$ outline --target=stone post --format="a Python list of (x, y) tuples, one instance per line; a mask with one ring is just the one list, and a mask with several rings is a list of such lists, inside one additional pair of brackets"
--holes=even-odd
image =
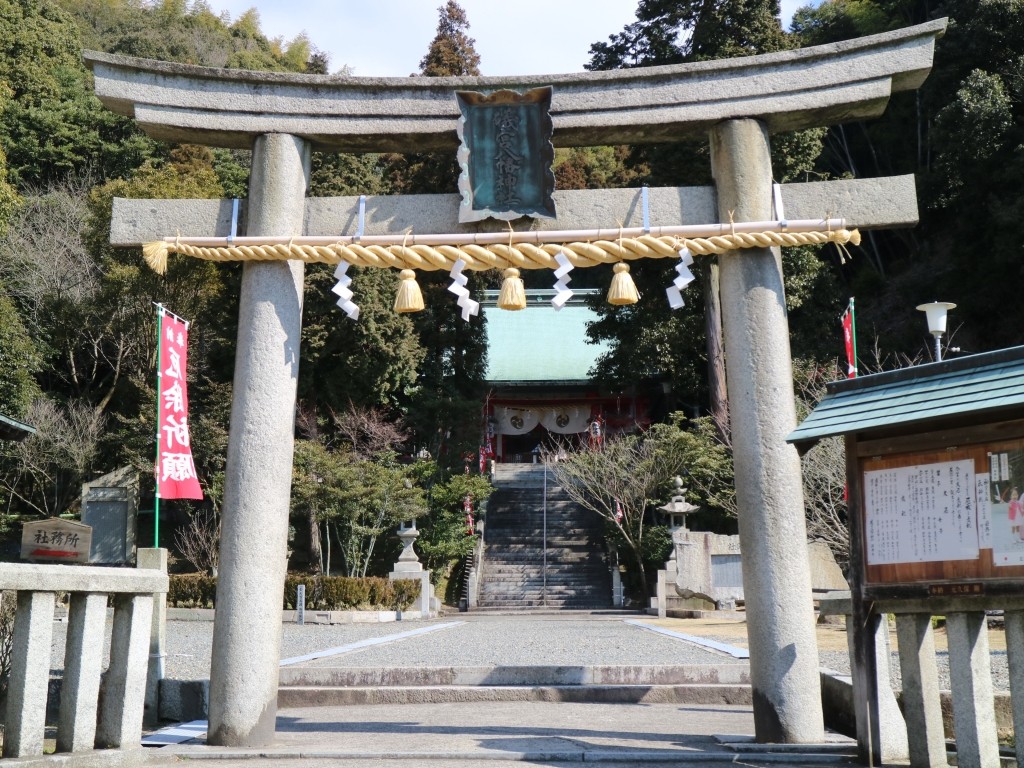
[[(287, 528), (292, 467), (294, 414), (301, 331), (303, 264), (297, 261), (245, 263), (241, 290), (238, 335), (222, 524), (216, 615), (212, 652), (208, 744), (242, 747), (266, 746), (274, 739), (284, 581), (286, 572)], [(301, 234), (310, 168), (310, 149), (303, 139), (282, 133), (257, 137), (253, 147), (247, 234), (268, 236)]]
[(933, 631), (930, 614), (897, 614), (896, 619), (897, 636), (903, 691), (903, 710), (907, 727), (910, 762), (914, 766), (946, 765), (946, 750)]
[(70, 600), (65, 650), (65, 668), (62, 683), (56, 746), (56, 752), (79, 752), (93, 750), (95, 743), (97, 712), (103, 656), (103, 638), (106, 619), (107, 595), (102, 593), (72, 593)]
[[(750, 654), (750, 664), (756, 739), (761, 742), (809, 743), (824, 739), (824, 731), (799, 457), (795, 448), (784, 441), (796, 422), (789, 339), (780, 257), (770, 249), (745, 249), (720, 257), (720, 277), (727, 378)], [(722, 122), (711, 130), (711, 158), (720, 220), (727, 222), (731, 213), (736, 221), (771, 220), (772, 176), (767, 130), (760, 122), (747, 119)]]
[[(159, 693), (160, 683), (164, 676), (166, 652), (166, 593), (154, 594), (148, 669), (145, 697), (144, 724), (154, 727), (159, 721)], [(137, 553), (137, 567), (144, 569), (155, 569), (167, 574), (168, 558), (168, 550), (163, 548), (138, 548)]]
[(997, 738), (993, 688), (991, 676), (991, 662), (985, 613), (981, 610), (969, 612), (951, 612), (946, 615), (952, 704), (957, 748), (957, 764), (963, 768), (986, 768), (1000, 765), (999, 747)]
[(51, 645), (55, 600), (55, 592), (18, 591), (11, 655), (11, 662), (3, 744), (3, 757), (12, 758), (42, 755), (44, 742), (46, 697), (39, 692), (47, 690), (52, 649)]

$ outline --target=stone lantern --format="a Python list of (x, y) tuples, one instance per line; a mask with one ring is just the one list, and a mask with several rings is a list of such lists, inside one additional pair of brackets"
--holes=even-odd
[(679, 529), (686, 530), (685, 520), (687, 515), (697, 511), (698, 507), (687, 502), (684, 497), (685, 491), (681, 477), (677, 476), (674, 479), (675, 493), (667, 504), (657, 508), (668, 518), (670, 530), (674, 532)]

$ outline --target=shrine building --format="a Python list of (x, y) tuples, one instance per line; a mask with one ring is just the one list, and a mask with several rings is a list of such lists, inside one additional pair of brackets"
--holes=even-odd
[(611, 349), (607, 341), (592, 343), (586, 336), (587, 325), (599, 318), (590, 305), (598, 289), (577, 290), (560, 311), (551, 306), (554, 290), (527, 290), (527, 308), (515, 312), (497, 308), (498, 291), (486, 291), (481, 307), (486, 319), (488, 358), (486, 377), (488, 389), (484, 410), (487, 438), (497, 462), (530, 463), (535, 449), (555, 451), (562, 446), (569, 450), (590, 439), (596, 420), (602, 436), (629, 433), (651, 425), (653, 409), (661, 406), (661, 384), (640, 381), (620, 390), (609, 389), (592, 379), (590, 373), (600, 356)]

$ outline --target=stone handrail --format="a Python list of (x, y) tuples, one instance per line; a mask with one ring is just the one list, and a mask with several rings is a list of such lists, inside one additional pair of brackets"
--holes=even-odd
[[(932, 623), (933, 614), (946, 617), (952, 710), (959, 765), (1000, 765), (986, 611), (1003, 609), (1011, 689), (1010, 693), (1014, 733), (1024, 734), (1024, 707), (1019, 702), (1024, 696), (1024, 596), (974, 596), (921, 599), (879, 600), (872, 607), (876, 675), (873, 687), (878, 691), (880, 722), (876, 724), (883, 747), (893, 739), (894, 713), (886, 711), (886, 700), (890, 691), (888, 671), (888, 613), (895, 616), (902, 684), (902, 707), (906, 725), (906, 739), (911, 765), (946, 765), (946, 744)], [(848, 632), (853, 637), (851, 593), (838, 591), (819, 600), (822, 615), (846, 615)], [(861, 707), (857, 707), (858, 741), (863, 743), (871, 728)], [(1017, 764), (1024, 765), (1024, 738), (1016, 741)], [(854, 689), (864, 684), (854, 669)], [(856, 657), (851, 638), (851, 668)], [(867, 692), (862, 692), (854, 698), (866, 698)]]
[[(17, 601), (2, 757), (37, 757), (43, 754), (46, 706), (56, 592), (70, 593), (64, 675), (61, 690), (56, 743), (56, 753), (79, 753), (99, 748), (127, 749), (140, 746), (154, 593), (167, 592), (168, 578), (163, 572), (105, 567), (0, 563), (0, 590), (17, 591)], [(101, 678), (108, 596), (113, 604), (113, 623), (107, 672)]]

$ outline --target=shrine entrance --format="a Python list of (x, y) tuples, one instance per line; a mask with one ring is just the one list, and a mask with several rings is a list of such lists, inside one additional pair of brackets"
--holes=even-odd
[[(822, 47), (690, 65), (551, 76), (540, 89), (535, 78), (348, 78), (206, 69), (96, 53), (85, 54), (101, 101), (159, 139), (253, 150), (249, 200), (236, 207), (228, 200), (115, 200), (111, 243), (147, 246), (147, 260), (159, 270), (171, 254), (245, 261), (223, 512), (221, 563), (210, 688), (210, 744), (263, 747), (274, 739), (296, 384), (305, 261), (338, 264), (340, 304), (354, 318), (359, 303), (346, 284), (347, 264), (403, 269), (402, 311), (415, 308), (415, 269), (451, 271), (453, 292), (466, 312), (475, 304), (459, 288), (463, 269), (503, 270), (513, 309), (518, 269), (548, 269), (561, 280), (567, 265), (615, 264), (612, 303), (631, 302), (627, 263), (638, 258), (670, 258), (678, 263), (676, 289), (685, 288), (688, 259), (719, 256), (725, 355), (735, 445), (734, 455), (757, 740), (769, 742), (815, 742), (824, 735), (806, 550), (793, 544), (805, 540), (799, 458), (784, 440), (795, 424), (788, 331), (778, 245), (857, 241), (850, 228), (910, 226), (918, 221), (913, 177), (833, 181), (774, 186), (769, 134), (877, 117), (893, 92), (917, 88), (930, 71), (935, 40), (946, 28), (942, 21)], [(529, 174), (532, 215), (549, 216), (505, 225), (522, 214), (509, 210), (509, 179), (520, 178), (501, 154), (519, 122), (550, 126), (550, 146), (574, 146), (662, 142), (703, 135), (710, 138), (714, 187), (544, 193), (542, 182)], [(311, 151), (404, 152), (457, 148), (463, 128), (459, 98), (492, 107), (499, 137), (459, 156), (465, 170), (483, 159), (501, 172), (486, 201), (470, 194), (383, 198), (306, 198)], [(534, 95), (524, 113), (506, 89)], [(477, 218), (503, 218), (487, 227)], [(465, 206), (484, 214), (463, 216)], [(541, 141), (531, 155), (545, 154)]]

